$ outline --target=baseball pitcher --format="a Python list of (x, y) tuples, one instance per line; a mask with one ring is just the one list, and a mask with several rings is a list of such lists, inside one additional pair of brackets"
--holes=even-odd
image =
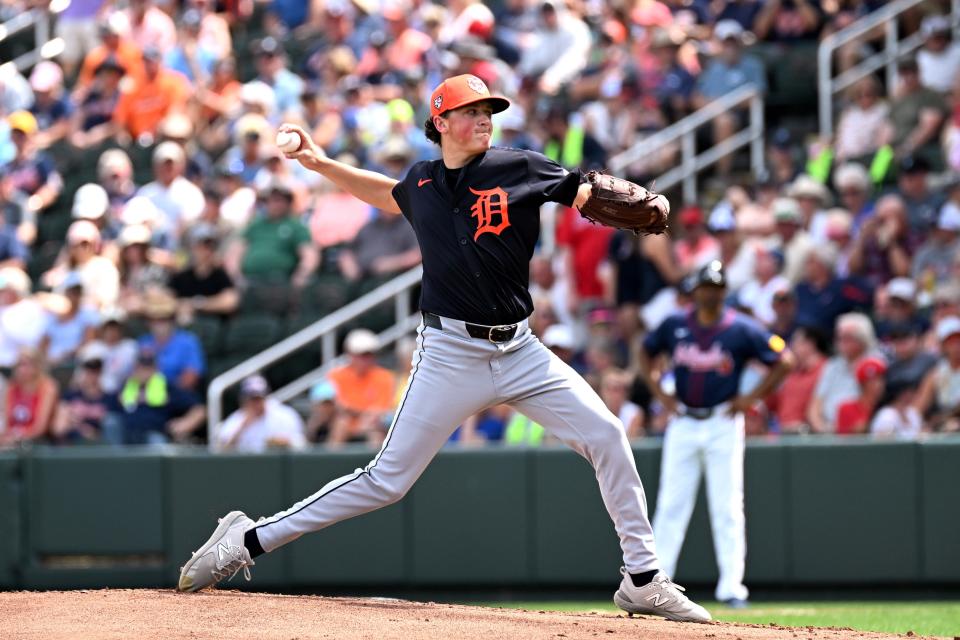
[(414, 229), (423, 256), (422, 315), (408, 386), (380, 451), (366, 467), (332, 482), (293, 506), (257, 523), (238, 511), (230, 512), (182, 569), (179, 590), (195, 591), (243, 571), (247, 577), (256, 557), (312, 532), (401, 500), (457, 426), (477, 412), (494, 405), (509, 404), (542, 426), (593, 464), (606, 507), (620, 539), (624, 559), (623, 578), (614, 598), (622, 609), (684, 621), (705, 621), (711, 618), (660, 571), (645, 496), (623, 426), (586, 382), (531, 334), (528, 319), (534, 307), (528, 289), (529, 263), (540, 233), (539, 207), (547, 201), (576, 206), (596, 220), (614, 222), (646, 233), (663, 231), (669, 206), (664, 198), (623, 180), (568, 171), (537, 152), (491, 148), (492, 114), (507, 109), (508, 100), (491, 95), (483, 81), (469, 74), (444, 80), (432, 93), (426, 136), (440, 146), (442, 160), (416, 163), (401, 181), (330, 160), (301, 128), (285, 124), (280, 131), (297, 133), (303, 143), (285, 154), (380, 210), (404, 215)]

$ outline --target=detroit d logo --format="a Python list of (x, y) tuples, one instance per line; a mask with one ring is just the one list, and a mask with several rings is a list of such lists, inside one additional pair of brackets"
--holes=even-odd
[(471, 217), (477, 217), (477, 230), (474, 237), (475, 242), (481, 234), (489, 232), (498, 235), (510, 225), (508, 214), (508, 194), (499, 187), (487, 190), (476, 190), (470, 187), (470, 192), (478, 196), (476, 201), (471, 208)]

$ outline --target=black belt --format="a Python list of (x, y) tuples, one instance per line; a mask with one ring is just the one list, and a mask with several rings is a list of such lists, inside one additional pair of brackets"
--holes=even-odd
[[(502, 325), (492, 326), (480, 325), (464, 322), (467, 332), (471, 337), (481, 339), (488, 340), (495, 343), (508, 342), (514, 338), (519, 328), (519, 324)], [(429, 312), (422, 312), (425, 326), (441, 330), (443, 329), (440, 316)]]
[(701, 408), (684, 406), (682, 412), (683, 415), (699, 420), (704, 420), (712, 417), (715, 407), (705, 407)]

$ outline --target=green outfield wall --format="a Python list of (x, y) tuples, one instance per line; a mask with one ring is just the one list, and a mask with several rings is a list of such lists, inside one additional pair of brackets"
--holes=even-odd
[[(607, 587), (616, 582), (620, 560), (618, 541), (602, 504), (591, 467), (578, 456), (562, 448), (443, 450), (404, 501), (306, 537), (257, 562), (252, 583), (235, 580), (236, 587), (262, 589), (386, 586), (395, 587)], [(180, 564), (211, 532), (219, 515), (238, 507), (254, 517), (271, 514), (319, 489), (329, 480), (364, 466), (372, 456), (366, 451), (319, 452), (213, 456), (198, 448), (110, 449), (94, 448), (41, 448), (0, 455), (0, 589), (25, 589), (174, 586)], [(745, 465), (748, 542), (747, 583), (756, 586), (853, 585), (900, 585), (931, 586), (960, 584), (960, 438), (935, 438), (919, 443), (876, 442), (864, 439), (802, 438), (749, 442)], [(717, 578), (705, 498), (701, 492), (678, 568), (678, 582), (707, 586)], [(652, 511), (655, 507), (660, 465), (659, 441), (640, 443), (633, 449)]]

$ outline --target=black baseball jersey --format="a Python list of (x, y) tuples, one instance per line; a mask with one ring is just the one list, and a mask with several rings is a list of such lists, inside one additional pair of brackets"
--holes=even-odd
[(574, 200), (581, 180), (580, 171), (569, 172), (540, 153), (513, 149), (491, 148), (458, 171), (446, 170), (442, 160), (418, 162), (393, 189), (393, 195), (403, 214), (412, 225), (420, 245), (424, 269), (420, 306), (425, 311), (473, 323), (488, 325), (513, 324), (525, 318), (534, 310), (529, 290), (529, 263), (540, 234), (540, 206), (548, 201), (570, 206)]

